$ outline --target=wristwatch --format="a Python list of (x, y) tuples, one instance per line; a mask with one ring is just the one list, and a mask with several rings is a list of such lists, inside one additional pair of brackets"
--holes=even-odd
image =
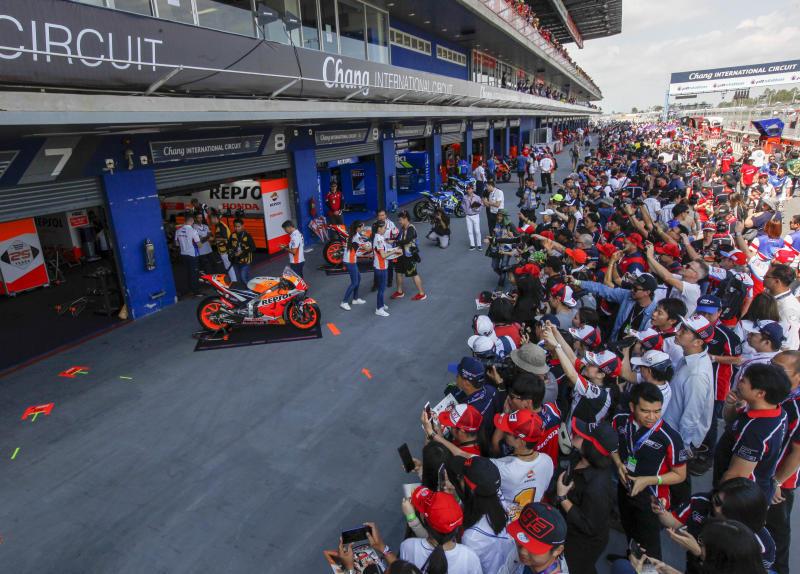
[(558, 506), (566, 500), (567, 500), (567, 496), (556, 496), (553, 501), (554, 505), (554, 506)]

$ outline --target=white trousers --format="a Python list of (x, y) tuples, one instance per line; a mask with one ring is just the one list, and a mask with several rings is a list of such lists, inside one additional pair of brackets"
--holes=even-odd
[(481, 247), (481, 243), (480, 218), (479, 214), (466, 215), (466, 222), (470, 245), (472, 247)]
[(237, 278), (235, 270), (233, 266), (230, 262), (227, 252), (225, 253), (220, 253), (220, 256), (224, 265), (227, 270), (227, 273), (231, 281), (233, 282), (237, 281)]

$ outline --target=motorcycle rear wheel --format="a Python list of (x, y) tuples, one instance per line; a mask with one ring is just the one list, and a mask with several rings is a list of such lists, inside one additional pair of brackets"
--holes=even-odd
[(221, 300), (217, 297), (209, 297), (200, 302), (197, 309), (197, 317), (199, 322), (203, 328), (212, 331), (217, 331), (226, 327), (227, 323), (218, 319), (218, 314), (222, 307)]
[(430, 200), (423, 200), (416, 203), (413, 208), (413, 214), (416, 221), (421, 221), (425, 219), (432, 214), (433, 210)]
[(510, 182), (511, 178), (511, 174), (510, 170), (502, 173), (500, 179), (501, 182), (506, 183)]
[(462, 203), (460, 202), (458, 203), (457, 203), (454, 209), (454, 215), (459, 218), (462, 218), (466, 216), (465, 210)]
[(314, 328), (320, 322), (320, 310), (317, 304), (311, 304), (307, 303), (303, 305), (301, 310), (299, 304), (293, 303), (288, 313), (289, 322), (295, 327), (299, 329), (306, 330)]
[(337, 267), (342, 265), (344, 252), (344, 244), (338, 240), (331, 240), (326, 243), (323, 254), (325, 261), (329, 264)]

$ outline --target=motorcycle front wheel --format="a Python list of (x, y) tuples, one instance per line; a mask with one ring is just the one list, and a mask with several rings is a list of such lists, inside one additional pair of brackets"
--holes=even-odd
[(460, 202), (458, 203), (457, 203), (454, 209), (454, 215), (459, 218), (462, 218), (466, 216), (466, 214), (462, 203)]
[(302, 309), (299, 304), (294, 303), (289, 310), (288, 317), (291, 324), (296, 328), (306, 330), (313, 328), (320, 322), (320, 310), (317, 304), (311, 304), (307, 303), (302, 305)]
[(221, 315), (222, 303), (218, 297), (209, 297), (200, 302), (197, 309), (197, 317), (199, 322), (203, 328), (212, 331), (217, 331), (226, 327), (227, 323), (221, 319)]
[(427, 218), (433, 211), (430, 201), (426, 200), (423, 200), (416, 203), (413, 208), (413, 214), (416, 221), (421, 221)]
[(502, 173), (500, 178), (501, 182), (506, 183), (510, 182), (511, 178), (511, 174), (510, 170), (509, 170)]
[(323, 254), (325, 261), (329, 264), (335, 266), (341, 266), (343, 261), (344, 244), (338, 240), (333, 240), (328, 242), (325, 246)]

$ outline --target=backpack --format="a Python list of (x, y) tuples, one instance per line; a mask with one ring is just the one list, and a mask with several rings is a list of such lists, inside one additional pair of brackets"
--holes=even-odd
[(728, 321), (738, 316), (741, 310), (747, 295), (747, 289), (740, 277), (736, 274), (728, 271), (726, 277), (720, 284), (717, 290), (717, 295), (720, 299), (722, 303), (720, 319), (724, 321)]

